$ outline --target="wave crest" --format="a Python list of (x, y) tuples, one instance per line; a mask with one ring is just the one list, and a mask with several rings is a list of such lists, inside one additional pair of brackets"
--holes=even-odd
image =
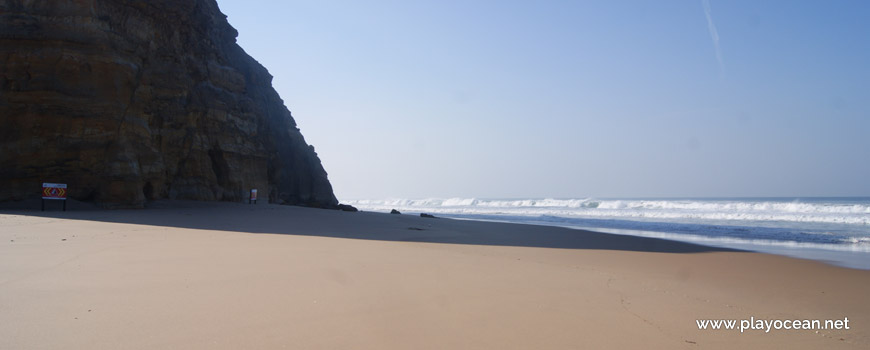
[(358, 200), (348, 202), (361, 209), (374, 211), (396, 209), (402, 210), (448, 214), (505, 214), (523, 216), (539, 216), (544, 215), (574, 217), (662, 219), (669, 219), (743, 221), (766, 221), (863, 225), (870, 225), (870, 203), (856, 203), (777, 201), (701, 200), (598, 200), (593, 198), (571, 199), (534, 199), (488, 200), (473, 198)]

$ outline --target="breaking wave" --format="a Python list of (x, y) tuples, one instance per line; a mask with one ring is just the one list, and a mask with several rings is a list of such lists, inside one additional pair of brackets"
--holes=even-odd
[(812, 202), (773, 200), (599, 200), (590, 198), (582, 199), (527, 199), (499, 200), (468, 198), (445, 198), (420, 199), (357, 200), (348, 202), (362, 209), (377, 211), (396, 209), (401, 210), (450, 214), (535, 216), (547, 215), (573, 217), (687, 220), (750, 221), (847, 224), (852, 225), (870, 225), (870, 203), (858, 201), (850, 202), (826, 201)]
[(347, 202), (363, 210), (389, 212), (392, 208), (407, 213), (429, 213), (454, 218), (522, 223), (588, 229), (604, 232), (670, 239), (708, 245), (742, 249), (820, 260), (856, 268), (870, 269), (870, 198), (819, 198), (797, 199), (771, 198), (723, 199), (602, 199), (588, 198), (566, 199), (518, 199), (430, 198), (417, 199), (357, 200)]

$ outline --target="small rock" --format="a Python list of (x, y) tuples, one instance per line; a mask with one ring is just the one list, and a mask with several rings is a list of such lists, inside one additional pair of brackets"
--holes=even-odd
[(66, 241), (68, 239), (62, 239), (62, 241)]
[(344, 204), (338, 204), (336, 208), (342, 211), (353, 212), (357, 212), (358, 210), (358, 209), (350, 205)]
[(420, 217), (427, 218), (437, 218), (433, 215), (424, 213), (422, 213), (421, 212)]
[(401, 214), (401, 212), (395, 209), (392, 209), (390, 213), (391, 214)]

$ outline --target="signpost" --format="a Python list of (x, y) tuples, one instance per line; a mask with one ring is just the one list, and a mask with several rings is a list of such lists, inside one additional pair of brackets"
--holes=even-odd
[(63, 212), (66, 208), (67, 190), (67, 184), (51, 183), (43, 183), (42, 188), (42, 211), (46, 210), (45, 209), (45, 200), (63, 200)]
[(257, 198), (257, 189), (251, 189), (250, 195), (249, 204), (254, 203), (252, 204), (256, 204)]

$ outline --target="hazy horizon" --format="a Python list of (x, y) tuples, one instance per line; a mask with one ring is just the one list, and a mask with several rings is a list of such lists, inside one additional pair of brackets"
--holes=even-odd
[(870, 3), (853, 1), (816, 2), (692, 1), (665, 3), (633, 1), (593, 3), (555, 2), (319, 2), (218, 0), (221, 9), (239, 32), (239, 44), (274, 75), (274, 86), (292, 112), (306, 140), (316, 148), (339, 200), (378, 198), (652, 198), (765, 197), (869, 197), (870, 103)]

